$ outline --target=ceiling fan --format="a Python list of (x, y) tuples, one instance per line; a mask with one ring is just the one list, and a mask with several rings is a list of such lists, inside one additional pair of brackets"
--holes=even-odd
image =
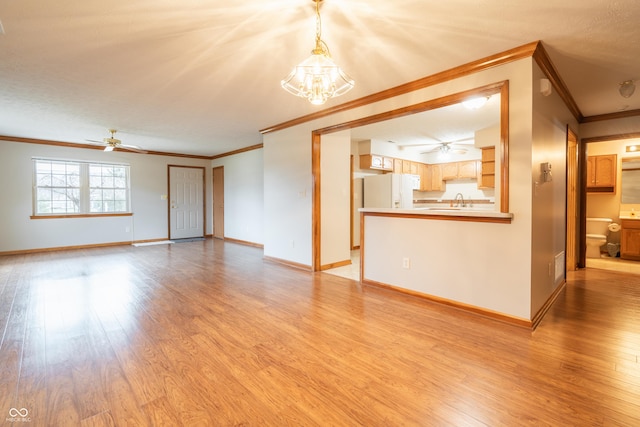
[(463, 154), (467, 152), (467, 148), (458, 144), (454, 142), (443, 142), (434, 145), (429, 149), (420, 153), (421, 154), (425, 154), (439, 151), (440, 153), (445, 154)]
[(131, 145), (122, 144), (121, 140), (115, 138), (116, 129), (109, 129), (111, 136), (103, 139), (103, 141), (91, 140), (87, 139), (87, 141), (103, 145), (105, 145), (104, 151), (112, 151), (116, 148), (135, 152), (142, 153), (147, 153), (147, 151), (143, 150), (139, 147)]
[(467, 146), (473, 146), (474, 142), (474, 138), (468, 138), (460, 140), (445, 142), (437, 142), (421, 144), (415, 144), (400, 146), (400, 148), (415, 147), (427, 147), (427, 150), (419, 152), (421, 154), (425, 154), (439, 151), (440, 153), (445, 154), (463, 154), (467, 152)]

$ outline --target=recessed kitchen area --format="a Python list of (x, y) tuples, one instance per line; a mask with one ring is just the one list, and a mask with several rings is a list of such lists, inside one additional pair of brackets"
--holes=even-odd
[[(489, 96), (477, 96), (471, 99), (476, 103), (462, 102), (416, 114), (353, 129), (351, 150), (353, 161), (354, 190), (358, 193), (362, 185), (363, 197), (355, 207), (372, 207), (414, 209), (467, 208), (495, 210), (496, 172), (500, 167), (496, 149), (500, 142), (500, 94)], [(371, 192), (380, 192), (389, 187), (393, 188), (390, 202), (385, 194), (379, 198)], [(378, 175), (389, 175), (384, 179)]]

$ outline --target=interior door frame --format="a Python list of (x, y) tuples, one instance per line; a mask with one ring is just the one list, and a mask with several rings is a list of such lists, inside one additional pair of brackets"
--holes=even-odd
[[(224, 202), (225, 198), (224, 187), (224, 166), (218, 166), (212, 168), (212, 221), (213, 229), (212, 234), (214, 238), (218, 238), (224, 240)], [(222, 223), (222, 233), (218, 233), (217, 227), (215, 226), (216, 222), (216, 181), (215, 177), (217, 169), (222, 171), (222, 184), (221, 188), (222, 194), (222, 204), (223, 208)]]
[(577, 134), (567, 125), (566, 150), (566, 192), (567, 196), (566, 207), (566, 232), (565, 265), (566, 271), (572, 271), (576, 270), (579, 260), (580, 252), (577, 236), (579, 235), (578, 230), (580, 222), (578, 219), (579, 205), (578, 206), (580, 183), (578, 156), (579, 158), (579, 147)]
[(202, 205), (203, 233), (201, 237), (206, 237), (206, 195), (205, 184), (206, 168), (202, 166), (180, 165), (172, 164), (167, 164), (167, 193), (168, 197), (167, 210), (167, 233), (168, 239), (171, 239), (171, 167), (179, 168), (183, 168), (202, 169)]

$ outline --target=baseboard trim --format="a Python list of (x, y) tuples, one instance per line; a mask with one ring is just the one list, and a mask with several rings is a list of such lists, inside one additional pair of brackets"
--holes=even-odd
[(85, 249), (105, 247), (128, 245), (131, 245), (135, 243), (147, 243), (168, 240), (165, 236), (164, 238), (129, 241), (115, 242), (95, 244), (63, 246), (59, 247), (38, 248), (22, 250), (0, 252), (0, 256), (7, 255), (17, 255), (37, 253), (70, 250)]
[(322, 271), (326, 270), (343, 266), (350, 265), (352, 264), (352, 262), (350, 259), (346, 260), (345, 260), (337, 262), (324, 265), (321, 266), (320, 269)]
[(526, 319), (508, 315), (487, 309), (427, 294), (374, 281), (366, 279), (362, 279), (362, 284), (386, 289), (413, 296), (438, 304), (443, 305), (494, 320), (509, 324), (515, 326), (532, 330), (532, 322)]
[(267, 261), (269, 261), (298, 269), (301, 269), (307, 271), (313, 271), (312, 266), (294, 262), (274, 257), (266, 256), (262, 258)]
[(554, 303), (566, 286), (566, 280), (563, 281), (556, 289), (547, 300), (544, 305), (540, 308), (533, 318), (531, 322), (532, 322), (532, 329), (535, 329), (544, 317), (545, 315)]
[(264, 245), (258, 243), (247, 241), (231, 238), (224, 237), (222, 240), (226, 241), (224, 242), (229, 242), (258, 248), (264, 248)]

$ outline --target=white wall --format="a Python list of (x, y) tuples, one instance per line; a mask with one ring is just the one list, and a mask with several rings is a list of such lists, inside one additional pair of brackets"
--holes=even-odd
[[(578, 123), (555, 90), (550, 96), (544, 97), (538, 89), (540, 87), (539, 80), (546, 77), (534, 62), (533, 73), (533, 124), (531, 180), (533, 186), (532, 199), (531, 272), (531, 313), (535, 314), (564, 279), (564, 254), (566, 243), (566, 153), (567, 125), (576, 132)], [(552, 166), (552, 182), (544, 182), (540, 164), (548, 162)], [(559, 264), (556, 270), (556, 256)]]
[(210, 168), (224, 166), (224, 237), (252, 243), (264, 244), (264, 166), (263, 149), (257, 149), (213, 160)]
[(632, 116), (634, 117), (629, 117), (612, 120), (598, 121), (590, 122), (581, 124), (579, 130), (580, 139), (595, 137), (636, 133), (640, 132), (640, 116)]
[[(0, 219), (0, 252), (6, 252), (72, 246), (78, 246), (168, 238), (168, 221), (167, 200), (162, 200), (160, 196), (168, 194), (168, 165), (208, 167), (209, 161), (196, 159), (118, 152), (106, 153), (100, 150), (0, 141), (0, 192)], [(125, 163), (130, 164), (131, 207), (134, 216), (124, 217), (69, 218), (53, 219), (30, 219), (32, 212), (32, 157), (43, 157), (60, 159)], [(210, 234), (212, 229), (211, 212), (211, 170), (205, 170), (206, 211), (205, 220), (205, 233)]]
[[(463, 221), (451, 221), (365, 216), (364, 278), (383, 283), (501, 313), (522, 319), (529, 319), (529, 279), (522, 270), (528, 270), (528, 266), (512, 235), (514, 227), (518, 227), (516, 219), (512, 224), (478, 223)], [(409, 258), (410, 269), (402, 268), (403, 258)]]
[(321, 177), (321, 251), (321, 258), (320, 262), (322, 266), (350, 260), (351, 239), (350, 232), (351, 217), (350, 204), (350, 188), (351, 184), (350, 161), (350, 131), (339, 132), (323, 135), (321, 139), (320, 171)]
[(310, 267), (312, 266), (312, 226), (311, 222), (312, 196), (311, 152), (311, 133), (294, 128), (289, 128), (282, 131), (265, 135), (263, 140), (264, 148), (264, 256), (284, 260)]

